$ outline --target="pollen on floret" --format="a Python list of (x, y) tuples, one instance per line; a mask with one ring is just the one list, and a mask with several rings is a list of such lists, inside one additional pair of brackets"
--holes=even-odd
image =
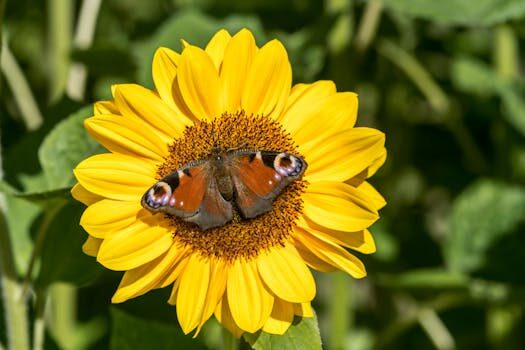
[[(284, 244), (291, 234), (295, 222), (302, 210), (302, 201), (301, 196), (307, 184), (305, 180), (296, 180), (287, 186), (273, 202), (272, 210), (252, 219), (243, 219), (235, 210), (233, 220), (225, 225), (204, 231), (194, 224), (186, 222), (174, 216), (169, 216), (174, 229), (173, 235), (182, 243), (204, 256), (214, 256), (230, 262), (240, 258), (249, 259), (272, 247)], [(219, 147), (224, 150), (235, 149), (260, 150), (298, 154), (297, 147), (290, 136), (277, 121), (263, 116), (246, 115), (243, 110), (233, 114), (227, 113), (210, 121), (202, 120), (185, 129), (182, 137), (176, 139), (169, 147), (169, 153), (158, 168), (157, 174), (158, 180), (168, 175), (189, 162), (205, 158), (209, 155), (214, 147)]]

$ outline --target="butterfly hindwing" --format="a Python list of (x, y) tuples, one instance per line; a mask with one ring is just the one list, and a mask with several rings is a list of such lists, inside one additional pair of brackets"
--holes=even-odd
[(163, 178), (146, 191), (142, 199), (142, 205), (151, 212), (160, 212), (179, 217), (186, 221), (195, 223), (203, 230), (214, 227), (221, 226), (233, 219), (233, 200), (244, 218), (253, 218), (271, 210), (273, 201), (289, 183), (301, 177), (307, 166), (303, 158), (292, 154), (266, 151), (232, 150), (224, 152), (215, 147), (210, 156), (203, 159), (191, 162), (169, 175)]
[(214, 178), (207, 162), (203, 161), (198, 163), (185, 166), (162, 179), (151, 187), (144, 195), (142, 199), (142, 205), (149, 210), (153, 212), (162, 212), (179, 217), (186, 221), (193, 222), (200, 226), (200, 228), (204, 230), (208, 228), (222, 225), (230, 220), (232, 216), (232, 204), (224, 200), (219, 192)]
[(273, 201), (289, 183), (302, 176), (307, 166), (306, 162), (300, 157), (287, 153), (283, 153), (263, 151), (233, 151), (231, 155), (231, 166), (230, 173), (235, 187), (237, 206), (245, 218), (252, 218), (270, 210)]

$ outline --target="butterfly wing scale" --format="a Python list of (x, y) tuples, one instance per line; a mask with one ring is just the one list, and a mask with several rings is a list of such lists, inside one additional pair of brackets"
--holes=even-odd
[(273, 201), (282, 191), (288, 184), (302, 176), (307, 166), (306, 162), (302, 158), (287, 153), (283, 153), (262, 151), (234, 151), (231, 156), (231, 175), (236, 191), (236, 202), (239, 209), (245, 218), (252, 218), (271, 210)]
[(232, 208), (231, 204), (223, 198), (218, 190), (216, 182), (212, 175), (209, 164), (205, 161), (188, 165), (165, 177), (151, 187), (144, 195), (142, 199), (142, 205), (147, 209), (153, 212), (162, 212), (179, 217), (186, 221), (195, 223), (203, 230), (213, 227), (222, 225), (231, 220), (232, 216)]

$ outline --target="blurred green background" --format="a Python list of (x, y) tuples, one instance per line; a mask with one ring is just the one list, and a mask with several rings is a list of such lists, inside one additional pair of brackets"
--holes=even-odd
[[(151, 62), (155, 48), (165, 46), (180, 51), (180, 38), (202, 47), (217, 29), (226, 28), (232, 33), (246, 26), (252, 30), (259, 44), (278, 37), (288, 49), (296, 83), (326, 79), (335, 80), (339, 91), (356, 91), (360, 95), (359, 125), (378, 128), (387, 134), (388, 161), (371, 181), (389, 201), (373, 229), (378, 253), (362, 257), (370, 276), (358, 282), (340, 273), (316, 274), (319, 292), (314, 302), (324, 349), (525, 349), (525, 82), (524, 78), (525, 0), (389, 0), (379, 1), (337, 0), (223, 0), (47, 0), (3, 0), (1, 65), (2, 71), (0, 114), (3, 175), (0, 256), (3, 269), (1, 288), (15, 313), (0, 305), (0, 315), (27, 314), (27, 320), (35, 349), (100, 349), (220, 349), (224, 347), (218, 323), (210, 321), (196, 340), (180, 333), (174, 308), (166, 304), (168, 290), (157, 291), (120, 305), (109, 304), (121, 274), (104, 270), (91, 258), (80, 253), (85, 234), (77, 224), (83, 207), (67, 196), (74, 181), (71, 171), (78, 161), (102, 149), (83, 132), (82, 120), (91, 113), (91, 102), (110, 98), (110, 84), (135, 82), (152, 88)], [(17, 320), (0, 318), (0, 344), (7, 346), (6, 329)], [(35, 284), (26, 289), (27, 275)], [(18, 349), (28, 345), (18, 338)], [(260, 350), (269, 346), (251, 343)], [(12, 245), (12, 257), (5, 248)]]

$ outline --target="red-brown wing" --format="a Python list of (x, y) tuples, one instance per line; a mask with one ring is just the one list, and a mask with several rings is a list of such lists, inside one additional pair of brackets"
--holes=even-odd
[(232, 154), (230, 173), (232, 179), (235, 187), (237, 206), (245, 218), (252, 218), (271, 210), (271, 206), (274, 199), (278, 196), (285, 186), (302, 175), (306, 167), (306, 162), (301, 158), (285, 153), (257, 151), (237, 151)]
[(194, 215), (183, 220), (195, 223), (203, 230), (206, 230), (210, 228), (221, 226), (232, 220), (233, 215), (232, 204), (224, 199), (218, 190), (215, 181), (208, 183), (209, 187), (205, 194), (198, 212)]
[(144, 194), (142, 201), (144, 207), (153, 212), (162, 212), (179, 217), (186, 221), (195, 223), (203, 230), (223, 225), (232, 219), (232, 208), (231, 203), (225, 200), (221, 195), (217, 187), (216, 181), (213, 177), (206, 163), (202, 163), (204, 164), (184, 167), (165, 177), (158, 182)]
[(232, 170), (234, 176), (259, 197), (266, 198), (271, 195), (274, 190), (279, 186), (280, 176), (274, 169), (264, 164), (260, 155), (260, 151), (254, 157), (249, 155), (243, 155), (236, 158), (235, 165)]
[(165, 212), (169, 214), (181, 217), (186, 217), (194, 215), (199, 209), (208, 186), (208, 172), (205, 163), (197, 166), (184, 168), (173, 173), (163, 178), (149, 189), (144, 195), (142, 201), (143, 206), (153, 212)]

